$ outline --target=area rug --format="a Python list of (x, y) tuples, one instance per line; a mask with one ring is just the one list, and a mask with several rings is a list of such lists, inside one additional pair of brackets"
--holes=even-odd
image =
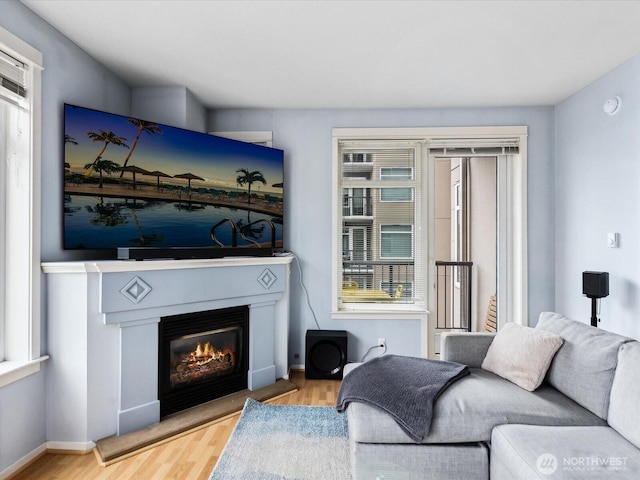
[(269, 405), (248, 398), (242, 413), (211, 475), (209, 480), (306, 480), (325, 479), (351, 480), (347, 423), (346, 415), (338, 413), (334, 407)]

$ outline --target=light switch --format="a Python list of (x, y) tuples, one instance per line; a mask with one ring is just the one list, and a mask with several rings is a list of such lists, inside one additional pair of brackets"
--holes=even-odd
[(611, 232), (607, 234), (607, 246), (611, 248), (617, 248), (618, 246), (618, 233), (612, 232)]

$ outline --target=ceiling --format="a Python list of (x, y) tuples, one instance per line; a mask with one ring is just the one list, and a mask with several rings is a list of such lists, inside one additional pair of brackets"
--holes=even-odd
[(186, 86), (206, 108), (422, 108), (555, 105), (636, 54), (640, 53), (640, 1), (347, 1), (83, 0), (21, 0), (27, 6), (133, 87)]

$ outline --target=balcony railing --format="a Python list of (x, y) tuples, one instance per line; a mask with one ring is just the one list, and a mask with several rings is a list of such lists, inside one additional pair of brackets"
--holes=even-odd
[(472, 324), (471, 320), (472, 292), (472, 268), (473, 262), (451, 261), (436, 261), (436, 329), (471, 331)]
[(372, 200), (371, 196), (343, 196), (343, 206), (342, 213), (343, 217), (351, 217), (355, 216), (370, 217), (373, 215)]
[(383, 302), (406, 303), (413, 303), (414, 273), (414, 260), (365, 260), (371, 257), (369, 252), (362, 252), (354, 251), (343, 254), (342, 302), (373, 303)]

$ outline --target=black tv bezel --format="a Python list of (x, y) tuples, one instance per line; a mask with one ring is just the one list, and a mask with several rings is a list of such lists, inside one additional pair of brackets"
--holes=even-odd
[(276, 248), (240, 247), (169, 247), (165, 248), (157, 247), (117, 247), (117, 260), (155, 260), (168, 259), (172, 260), (189, 259), (207, 259), (231, 257), (270, 257), (284, 251)]

